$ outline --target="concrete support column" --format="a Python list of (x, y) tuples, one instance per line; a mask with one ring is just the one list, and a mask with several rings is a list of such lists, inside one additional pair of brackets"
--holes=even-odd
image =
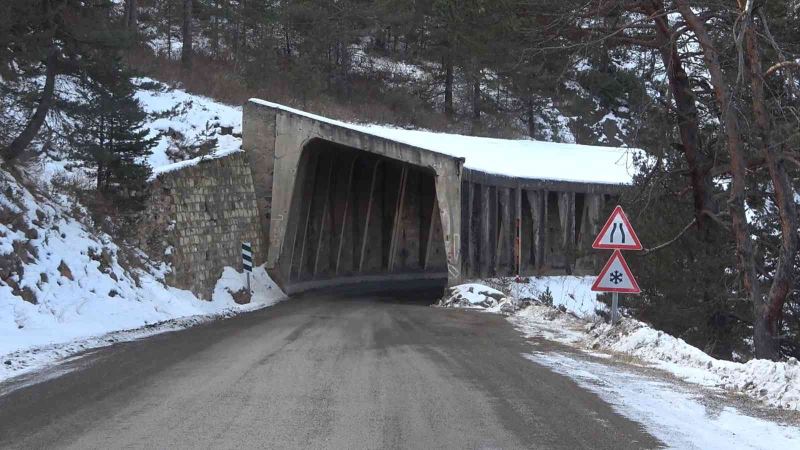
[(374, 220), (375, 212), (377, 208), (375, 206), (375, 201), (380, 161), (375, 160), (371, 173), (369, 188), (365, 208), (363, 209), (362, 222), (359, 253), (358, 260), (358, 272), (362, 272), (369, 266), (366, 264), (367, 256), (367, 248), (370, 236), (370, 227), (375, 228), (380, 224), (371, 224)]
[(267, 259), (267, 248), (270, 241), (270, 227), (272, 215), (272, 199), (275, 147), (276, 115), (274, 110), (259, 107), (248, 102), (243, 108), (242, 146), (246, 153), (249, 162), (256, 199), (262, 243), (264, 248), (254, 254), (254, 263), (259, 266)]
[(353, 156), (348, 163), (349, 169), (345, 177), (346, 182), (340, 185), (343, 189), (337, 193), (336, 208), (336, 216), (334, 230), (337, 233), (336, 244), (337, 242), (334, 263), (334, 274), (339, 275), (344, 267), (352, 267), (352, 245), (347, 245), (346, 242), (352, 235), (353, 220), (348, 220), (352, 215), (351, 210), (354, 208), (353, 187), (356, 163), (358, 158)]
[(531, 228), (532, 233), (530, 237), (531, 241), (531, 248), (533, 264), (536, 271), (544, 267), (545, 252), (546, 222), (545, 218), (546, 210), (545, 204), (546, 200), (546, 195), (543, 191), (526, 190), (525, 192), (530, 209), (531, 221), (532, 221)]
[(492, 247), (494, 240), (492, 236), (490, 222), (491, 224), (491, 210), (490, 206), (492, 199), (490, 187), (485, 185), (480, 185), (480, 207), (479, 211), (480, 217), (480, 247), (479, 264), (480, 268), (478, 275), (482, 277), (490, 274), (491, 263), (493, 254)]
[(513, 271), (513, 250), (515, 226), (512, 222), (512, 213), (513, 209), (511, 192), (511, 188), (498, 188), (499, 223), (497, 237), (497, 243), (496, 247), (497, 251), (496, 268), (496, 275), (501, 276), (510, 275)]
[(575, 192), (559, 192), (559, 216), (562, 234), (561, 239), (562, 250), (564, 255), (565, 269), (567, 274), (571, 274), (575, 263)]
[(463, 160), (451, 160), (448, 167), (436, 167), (436, 194), (440, 215), (444, 240), (445, 253), (447, 257), (448, 285), (458, 284), (462, 280), (461, 267), (460, 240), (461, 220), (461, 179)]

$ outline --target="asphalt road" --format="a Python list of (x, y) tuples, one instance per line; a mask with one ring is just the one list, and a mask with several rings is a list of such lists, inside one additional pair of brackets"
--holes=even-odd
[[(257, 312), (177, 332), (113, 346), (83, 358), (81, 368), (60, 377), (11, 392), (0, 399), (0, 448), (328, 448), (339, 449), (388, 448), (558, 448), (652, 448), (660, 445), (637, 424), (614, 412), (609, 405), (568, 379), (520, 356), (533, 348), (500, 316), (475, 312), (430, 308), (429, 296), (374, 296), (362, 298), (317, 295), (294, 299)], [(538, 351), (552, 344), (541, 342)]]

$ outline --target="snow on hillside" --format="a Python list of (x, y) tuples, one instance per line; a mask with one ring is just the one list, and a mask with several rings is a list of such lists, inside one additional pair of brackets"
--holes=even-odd
[(74, 199), (44, 187), (38, 192), (23, 186), (7, 172), (0, 171), (0, 225), (0, 352), (0, 379), (29, 371), (49, 362), (40, 353), (63, 357), (59, 352), (49, 353), (43, 350), (53, 346), (114, 331), (153, 325), (166, 320), (196, 316), (225, 314), (268, 306), (284, 297), (262, 268), (256, 271), (254, 284), (255, 292), (250, 304), (238, 305), (230, 294), (244, 288), (244, 276), (231, 269), (226, 270), (217, 286), (212, 301), (199, 300), (190, 292), (166, 286), (162, 280), (167, 267), (151, 265), (138, 250), (119, 246), (90, 220), (87, 212), (75, 204)]
[(164, 84), (148, 78), (141, 78), (134, 81), (139, 87), (136, 97), (150, 118), (146, 126), (150, 131), (150, 137), (158, 137), (157, 144), (148, 160), (155, 177), (162, 173), (183, 167), (205, 157), (219, 157), (241, 150), (242, 116), (241, 107), (222, 104), (206, 97), (190, 94), (182, 90), (169, 88)]
[[(85, 177), (84, 172), (67, 169), (69, 161), (48, 159), (42, 161), (35, 171), (44, 175), (28, 174), (25, 186), (7, 172), (0, 172), (0, 380), (31, 371), (85, 349), (183, 327), (214, 318), (270, 305), (285, 297), (261, 267), (254, 272), (253, 295), (250, 304), (238, 305), (231, 294), (244, 288), (244, 276), (231, 268), (225, 269), (210, 301), (199, 300), (190, 292), (166, 286), (163, 281), (169, 267), (152, 265), (139, 250), (120, 245), (100, 229), (102, 224), (92, 223), (89, 213), (77, 204), (75, 199), (60, 192), (49, 183), (55, 178), (79, 181)], [(158, 143), (148, 161), (155, 175), (196, 162), (199, 158), (218, 157), (241, 149), (241, 108), (226, 105), (176, 89), (143, 77), (134, 81), (139, 88), (136, 96), (149, 116), (146, 126)], [(109, 332), (114, 338), (105, 339)], [(120, 330), (134, 330), (120, 334)]]
[[(425, 149), (466, 159), (464, 167), (508, 176), (573, 181), (630, 184), (634, 173), (633, 157), (640, 152), (635, 149), (567, 144), (528, 140), (512, 140), (477, 137), (417, 130), (406, 130), (383, 125), (347, 123), (253, 98), (252, 101), (325, 122)], [(136, 96), (152, 119), (148, 126), (152, 136), (159, 136), (158, 143), (148, 161), (154, 170), (154, 176), (198, 162), (202, 158), (220, 157), (241, 150), (242, 107), (222, 104), (205, 97), (191, 94), (179, 89), (173, 89), (151, 79), (141, 77), (136, 83), (141, 87)]]
[[(520, 286), (510, 283), (505, 290), (513, 294), (505, 297), (497, 294), (497, 290), (478, 283), (471, 283), (451, 288), (448, 296), (440, 302), (441, 306), (482, 308), (490, 312), (505, 312), (510, 314), (509, 320), (528, 337), (541, 337), (581, 348), (591, 352), (603, 351), (607, 355), (620, 354), (635, 358), (642, 363), (664, 370), (688, 382), (704, 386), (742, 393), (772, 407), (800, 411), (800, 364), (794, 357), (784, 362), (753, 360), (743, 363), (715, 359), (684, 341), (631, 318), (624, 318), (615, 327), (601, 320), (593, 312), (605, 309), (590, 290), (589, 277), (542, 277), (529, 279)], [(550, 287), (554, 307), (542, 304), (542, 291)], [(497, 285), (498, 280), (488, 280), (488, 284)], [(484, 301), (490, 296), (492, 301)]]

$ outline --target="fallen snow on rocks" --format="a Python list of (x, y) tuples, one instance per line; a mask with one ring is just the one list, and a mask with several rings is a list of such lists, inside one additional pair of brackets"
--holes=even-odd
[[(614, 326), (604, 322), (599, 316), (590, 314), (580, 315), (586, 309), (572, 301), (554, 307), (541, 301), (541, 296), (529, 297), (509, 295), (498, 298), (497, 290), (477, 283), (452, 287), (448, 296), (440, 302), (440, 306), (481, 308), (486, 311), (506, 313), (513, 324), (528, 337), (540, 337), (575, 346), (596, 355), (609, 355), (620, 354), (634, 357), (642, 363), (667, 371), (688, 382), (745, 394), (772, 407), (800, 411), (800, 363), (793, 358), (783, 362), (757, 360), (741, 363), (715, 359), (684, 341), (631, 318), (624, 318)], [(549, 282), (539, 281), (547, 285), (559, 285), (561, 276)], [(489, 284), (496, 284), (497, 280), (490, 280)]]
[(503, 292), (481, 284), (464, 284), (449, 289), (448, 294), (439, 304), (439, 306), (446, 307), (478, 308), (493, 312), (505, 312), (512, 313), (515, 309), (512, 300), (507, 297)]

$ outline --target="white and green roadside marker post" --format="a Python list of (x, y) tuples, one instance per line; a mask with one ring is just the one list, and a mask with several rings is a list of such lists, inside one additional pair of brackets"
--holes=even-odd
[(251, 288), (250, 275), (252, 271), (253, 266), (252, 251), (252, 247), (250, 242), (243, 242), (241, 247), (242, 249), (242, 263), (243, 271), (245, 271), (247, 276), (247, 287), (248, 293), (252, 293)]
[(613, 250), (611, 257), (603, 267), (592, 286), (590, 290), (598, 292), (612, 292), (612, 300), (611, 323), (615, 324), (619, 318), (618, 307), (618, 293), (639, 294), (641, 291), (622, 254), (622, 250), (632, 250), (637, 251), (643, 248), (638, 238), (622, 208), (618, 204), (615, 208), (593, 243), (591, 248), (598, 249), (609, 249)]

